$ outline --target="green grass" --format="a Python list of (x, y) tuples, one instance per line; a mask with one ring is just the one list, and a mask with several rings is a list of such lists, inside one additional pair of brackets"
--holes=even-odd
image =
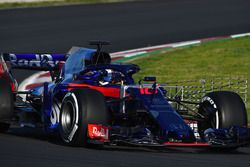
[[(250, 80), (250, 37), (245, 37), (243, 38), (231, 39), (215, 41), (180, 49), (163, 50), (159, 53), (152, 53), (147, 56), (139, 57), (135, 59), (129, 60), (129, 62), (137, 64), (141, 67), (141, 71), (135, 75), (136, 80), (146, 75), (152, 75), (156, 76), (159, 83), (174, 81), (212, 78), (223, 77), (240, 77)], [(250, 103), (249, 105), (250, 91), (248, 86), (248, 102), (247, 106), (249, 119), (250, 122)]]
[(52, 6), (66, 5), (81, 4), (87, 4), (104, 3), (122, 2), (127, 1), (125, 0), (60, 0), (56, 1), (50, 0), (46, 0), (42, 2), (23, 2), (5, 3), (0, 3), (0, 9), (18, 8), (25, 7), (35, 7)]

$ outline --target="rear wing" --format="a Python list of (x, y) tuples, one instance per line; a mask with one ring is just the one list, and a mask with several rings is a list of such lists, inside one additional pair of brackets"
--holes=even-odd
[(20, 69), (42, 70), (45, 71), (53, 71), (58, 69), (59, 68), (58, 66), (61, 62), (65, 62), (67, 58), (67, 55), (65, 54), (23, 54), (7, 53), (3, 53), (2, 55), (5, 61), (5, 62), (10, 64), (11, 68)]

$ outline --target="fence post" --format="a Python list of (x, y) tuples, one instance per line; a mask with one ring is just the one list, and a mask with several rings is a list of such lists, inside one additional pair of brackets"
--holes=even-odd
[(202, 85), (202, 89), (203, 95), (201, 96), (205, 96), (206, 92), (205, 86), (206, 82), (206, 80), (204, 79), (201, 80)]
[(245, 98), (244, 101), (245, 99), (245, 103), (247, 106), (247, 101), (248, 87), (248, 80), (246, 78), (245, 83), (245, 90), (246, 88), (245, 93)]
[(212, 78), (211, 83), (211, 90), (213, 93), (214, 89), (214, 80)]
[(231, 78), (229, 78), (229, 89), (231, 89)]

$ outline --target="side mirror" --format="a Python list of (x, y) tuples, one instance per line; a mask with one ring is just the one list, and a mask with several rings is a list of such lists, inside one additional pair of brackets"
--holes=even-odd
[(148, 76), (144, 77), (144, 79), (139, 80), (138, 84), (139, 83), (140, 86), (142, 82), (142, 81), (149, 82), (156, 82), (156, 77), (152, 76)]

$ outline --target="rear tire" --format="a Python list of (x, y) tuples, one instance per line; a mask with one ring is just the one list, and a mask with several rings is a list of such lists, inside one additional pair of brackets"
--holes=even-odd
[(9, 123), (5, 123), (1, 122), (0, 125), (0, 133), (4, 133), (4, 132), (8, 131), (8, 130), (10, 126), (10, 124)]
[(232, 126), (240, 126), (247, 127), (247, 113), (244, 102), (243, 101), (240, 96), (236, 93), (227, 91), (218, 91), (216, 92), (212, 92), (207, 94), (202, 100), (202, 102), (199, 108), (199, 113), (205, 116), (206, 118), (205, 120), (198, 122), (198, 127), (201, 138), (204, 138), (204, 131), (209, 128), (217, 128), (215, 129), (224, 128), (228, 128)]
[(106, 107), (105, 100), (104, 96), (98, 91), (91, 89), (85, 88), (83, 89), (75, 89), (70, 92), (66, 94), (63, 100), (60, 114), (59, 131), (61, 138), (67, 145), (74, 146), (87, 146), (87, 131), (88, 133), (87, 124), (97, 124), (108, 125), (108, 115)]
[(2, 78), (0, 78), (0, 132), (6, 132), (9, 128), (10, 124), (7, 122), (10, 122), (11, 118), (13, 114), (14, 107), (13, 96), (12, 91), (10, 86), (6, 80)]

